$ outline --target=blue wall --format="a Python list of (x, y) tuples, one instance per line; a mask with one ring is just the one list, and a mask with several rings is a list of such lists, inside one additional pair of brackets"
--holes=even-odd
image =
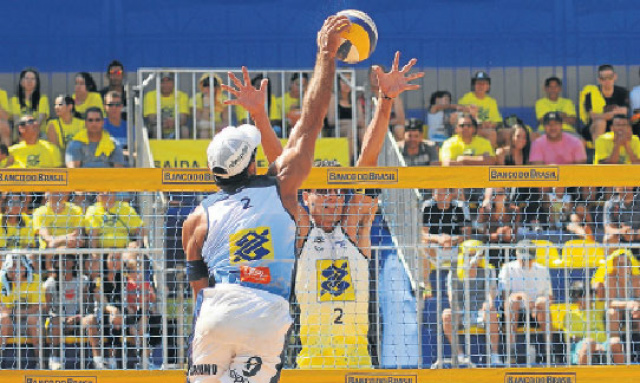
[(380, 35), (379, 45), (372, 61), (387, 61), (397, 49), (419, 58), (421, 66), (446, 67), (536, 66), (549, 65), (596, 65), (600, 63), (631, 64), (640, 62), (637, 38), (640, 33), (640, 8), (635, 0), (351, 0), (182, 0), (71, 0), (59, 1), (30, 0), (26, 1), (5, 1), (3, 5), (3, 21), (0, 25), (3, 49), (0, 72), (14, 72), (32, 64), (42, 71), (101, 71), (112, 58), (120, 58), (130, 71), (142, 66), (220, 67), (289, 68), (313, 66), (315, 34), (327, 15), (345, 8), (356, 8), (368, 12), (377, 23)]

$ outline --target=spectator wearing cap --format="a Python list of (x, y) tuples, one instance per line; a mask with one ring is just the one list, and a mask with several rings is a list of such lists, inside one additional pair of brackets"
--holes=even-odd
[(561, 117), (563, 124), (563, 131), (577, 135), (578, 134), (574, 128), (576, 121), (576, 108), (571, 100), (560, 96), (562, 92), (562, 81), (557, 77), (553, 76), (546, 79), (544, 83), (544, 90), (547, 96), (536, 101), (535, 108), (536, 118), (539, 124), (538, 130), (542, 131), (543, 125), (543, 117), (550, 112), (557, 112)]
[(438, 148), (433, 141), (425, 140), (423, 138), (424, 124), (422, 120), (411, 118), (406, 121), (404, 136), (404, 140), (399, 142), (398, 145), (404, 159), (406, 166), (420, 166), (439, 165), (439, 158)]
[[(160, 95), (156, 89), (149, 92), (144, 96), (144, 117), (149, 126), (149, 132), (150, 138), (168, 138), (173, 139), (190, 137), (190, 131), (187, 125), (187, 121), (189, 113), (188, 97), (186, 93), (175, 89), (175, 77), (173, 72), (161, 72)], [(159, 118), (157, 108), (159, 100), (161, 113)]]
[[(285, 123), (289, 128), (293, 127), (300, 117), (301, 115), (302, 100), (303, 96), (306, 91), (308, 83), (308, 74), (303, 72), (294, 72), (291, 76), (290, 80), (289, 91), (285, 93), (282, 97), (276, 97), (270, 106), (269, 117), (273, 124), (271, 125), (283, 127)], [(283, 114), (284, 113), (285, 118), (283, 121)]]
[(585, 365), (589, 364), (589, 355), (593, 364), (600, 364), (608, 351), (611, 352), (613, 363), (618, 364), (624, 363), (624, 356), (623, 349), (619, 336), (614, 336), (608, 339), (604, 317), (602, 311), (597, 309), (593, 303), (594, 292), (587, 293), (587, 289), (583, 281), (576, 281), (570, 286), (569, 293), (572, 303), (577, 304), (565, 317), (565, 333), (570, 339), (567, 341), (571, 343), (571, 363), (578, 365)]
[(471, 113), (477, 121), (479, 126), (478, 135), (487, 139), (491, 142), (492, 147), (496, 149), (498, 138), (496, 129), (504, 121), (500, 112), (496, 100), (488, 95), (491, 83), (491, 79), (487, 73), (483, 71), (478, 71), (471, 80), (472, 91), (465, 94), (457, 103), (468, 107), (464, 110)]
[(511, 327), (507, 329), (511, 344), (511, 348), (515, 347), (516, 326), (526, 323), (528, 314), (530, 325), (545, 331), (549, 314), (549, 305), (553, 300), (551, 285), (551, 280), (548, 268), (535, 262), (536, 254), (536, 245), (530, 240), (521, 240), (516, 247), (516, 260), (504, 263), (498, 276), (499, 284), (499, 291), (503, 293), (504, 308)]
[(60, 152), (58, 148), (49, 142), (40, 139), (40, 129), (37, 120), (32, 116), (27, 114), (20, 117), (18, 124), (18, 129), (20, 134), (21, 140), (18, 144), (13, 145), (9, 148), (9, 152), (13, 159), (14, 163), (19, 164), (26, 168), (55, 168), (63, 166)]
[(544, 115), (542, 121), (546, 134), (533, 141), (530, 156), (530, 162), (535, 165), (559, 165), (582, 164), (586, 163), (587, 158), (585, 149), (580, 140), (576, 137), (564, 132), (562, 127), (563, 121), (562, 115), (558, 112), (549, 112)]
[(603, 134), (595, 140), (595, 149), (594, 164), (640, 164), (640, 139), (632, 133), (632, 128), (626, 115), (618, 114), (613, 117), (612, 122), (611, 131)]
[(455, 119), (454, 112), (464, 109), (464, 107), (451, 103), (452, 99), (451, 92), (444, 90), (446, 91), (437, 91), (431, 94), (429, 106), (428, 104), (428, 113), (427, 118), (429, 138), (439, 145), (452, 136), (454, 130), (453, 126), (455, 123)]
[(79, 72), (75, 78), (75, 92), (72, 96), (75, 102), (75, 111), (78, 118), (84, 119), (87, 110), (92, 107), (99, 108), (102, 114), (104, 114), (104, 107), (101, 95), (98, 93), (96, 84), (92, 76), (86, 72)]
[[(192, 110), (195, 102), (196, 130), (196, 137), (202, 139), (212, 139), (214, 132), (214, 125), (216, 133), (225, 127), (229, 125), (229, 108), (222, 103), (228, 98), (222, 92), (221, 85), (222, 81), (218, 75), (214, 73), (213, 80), (213, 89), (211, 86), (211, 78), (209, 74), (205, 73), (199, 78), (198, 86), (200, 91), (194, 97), (189, 100), (189, 106)], [(213, 115), (213, 123), (210, 121)]]
[(609, 130), (613, 116), (617, 114), (627, 115), (629, 110), (629, 93), (627, 89), (623, 87), (614, 85), (618, 78), (613, 66), (609, 64), (605, 64), (598, 67), (598, 86), (592, 85), (586, 85), (580, 93), (580, 113), (581, 119), (586, 127), (583, 135), (587, 136), (588, 140), (595, 142), (599, 136)]
[[(542, 119), (545, 130), (545, 134), (534, 141), (531, 148), (530, 163), (534, 165), (569, 165), (586, 163), (587, 157), (584, 145), (578, 137), (563, 131), (563, 118), (559, 112), (548, 112)], [(559, 187), (554, 190), (547, 188), (542, 189), (546, 205), (549, 210), (549, 221), (560, 229), (568, 219), (567, 215), (571, 214), (574, 207), (571, 201), (581, 199), (579, 189), (570, 188), (566, 194), (565, 189)], [(591, 218), (584, 206), (576, 206), (576, 216), (571, 216), (571, 222), (580, 226), (585, 219), (590, 223)]]

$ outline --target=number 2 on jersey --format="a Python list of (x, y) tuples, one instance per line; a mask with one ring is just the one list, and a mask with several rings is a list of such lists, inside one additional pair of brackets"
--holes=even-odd
[(344, 324), (344, 322), (342, 320), (342, 318), (344, 313), (342, 308), (334, 308), (334, 313), (337, 314), (334, 320), (334, 323), (337, 324)]
[(251, 202), (249, 197), (244, 197), (239, 201), (243, 202), (243, 209), (249, 209), (247, 208), (254, 207), (249, 203)]

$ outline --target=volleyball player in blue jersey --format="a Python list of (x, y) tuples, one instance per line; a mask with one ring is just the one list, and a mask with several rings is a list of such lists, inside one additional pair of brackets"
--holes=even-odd
[[(317, 36), (318, 50), (315, 69), (304, 98), (301, 118), (292, 131), (286, 146), (275, 160), (267, 148), (267, 157), (271, 163), (268, 176), (256, 176), (255, 151), (261, 140), (261, 132), (252, 125), (226, 128), (213, 139), (207, 150), (208, 164), (221, 191), (204, 200), (183, 224), (183, 244), (187, 260), (188, 277), (196, 298), (196, 314), (189, 372), (190, 382), (245, 382), (266, 383), (278, 380), (286, 334), (292, 322), (289, 312), (289, 301), (295, 258), (296, 219), (300, 208), (297, 201), (298, 190), (310, 171), (314, 156), (315, 142), (327, 113), (335, 71), (335, 56), (340, 43), (340, 30), (351, 27), (347, 17), (329, 16)], [(273, 138), (266, 134), (262, 146), (272, 147), (266, 140)], [(258, 119), (255, 124), (264, 128), (264, 123)]]

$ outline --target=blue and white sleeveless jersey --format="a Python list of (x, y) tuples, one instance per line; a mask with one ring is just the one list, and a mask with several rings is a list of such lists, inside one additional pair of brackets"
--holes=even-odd
[(266, 176), (256, 176), (246, 185), (232, 192), (221, 191), (208, 197), (201, 203), (208, 217), (208, 232), (202, 250), (202, 257), (216, 283), (226, 283), (237, 284), (266, 291), (289, 299), (295, 262), (295, 241), (296, 227), (295, 222), (282, 203), (275, 178)]

